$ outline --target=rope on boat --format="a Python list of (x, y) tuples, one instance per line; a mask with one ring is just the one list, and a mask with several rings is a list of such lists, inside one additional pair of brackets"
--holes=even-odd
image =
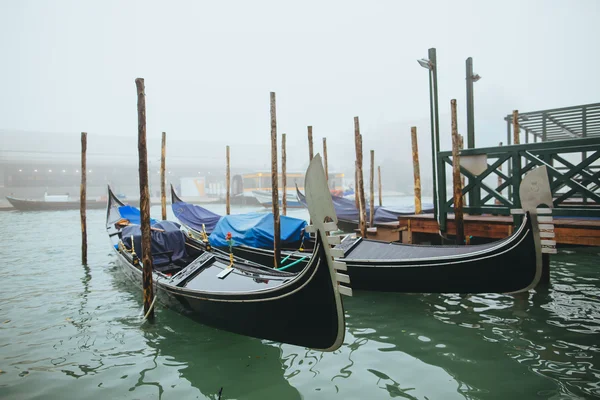
[(155, 304), (156, 300), (158, 296), (156, 295), (155, 295), (153, 300), (147, 312), (143, 318), (142, 323), (142, 325), (147, 320), (150, 313), (152, 311)]
[[(308, 257), (306, 256), (304, 256), (299, 259), (285, 266), (283, 266), (279, 268), (276, 269), (279, 271), (280, 271), (288, 269), (290, 267), (299, 263)], [(282, 262), (283, 264), (283, 261)]]
[(284, 258), (281, 262), (282, 264), (286, 262), (290, 257), (296, 253), (297, 252), (293, 252), (289, 254), (288, 255), (288, 256)]
[[(281, 261), (281, 264), (284, 264), (291, 256), (296, 254), (300, 252), (300, 253), (304, 251), (304, 235), (305, 229), (303, 228), (301, 232), (301, 241), (299, 249), (289, 254)], [(301, 259), (291, 264), (284, 267), (277, 268), (277, 270), (281, 270), (286, 269), (290, 266), (294, 265), (306, 257), (302, 257)]]

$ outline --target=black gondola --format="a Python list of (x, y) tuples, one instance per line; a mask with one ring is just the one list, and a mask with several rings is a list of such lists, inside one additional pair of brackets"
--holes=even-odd
[[(335, 248), (340, 260), (345, 262), (354, 290), (362, 290), (425, 293), (509, 293), (526, 291), (536, 286), (541, 276), (542, 262), (542, 247), (537, 218), (537, 206), (541, 204), (552, 204), (546, 169), (538, 168), (527, 175), (522, 181), (520, 194), (525, 212), (522, 223), (512, 235), (502, 240), (486, 244), (466, 246), (443, 246), (411, 245), (384, 242), (348, 236)], [(273, 251), (240, 246), (236, 251), (239, 257), (264, 264), (272, 262)], [(299, 260), (307, 254), (283, 253), (291, 260)], [(303, 261), (295, 265), (296, 270), (301, 270), (307, 262)]]
[[(350, 283), (348, 277), (332, 269), (341, 265), (333, 262), (325, 229), (333, 230), (332, 226), (319, 221), (335, 217), (332, 204), (327, 204), (327, 196), (312, 193), (322, 200), (311, 205), (310, 212), (316, 222), (317, 240), (311, 259), (301, 273), (295, 274), (279, 271), (246, 261), (230, 263), (229, 257), (204, 251), (177, 229), (171, 229), (174, 223), (166, 221), (157, 225), (161, 231), (154, 230), (152, 234), (153, 244), (169, 244), (167, 251), (153, 254), (156, 266), (153, 276), (157, 296), (161, 302), (182, 312), (207, 325), (244, 335), (328, 351), (336, 350), (343, 342), (345, 326), (344, 312), (339, 292), (351, 295), (351, 289), (338, 282)], [(119, 263), (127, 275), (140, 286), (142, 282), (141, 258), (136, 255), (136, 236), (127, 247), (129, 232), (122, 226), (133, 221), (124, 221), (120, 209), (123, 205), (109, 189), (109, 201), (107, 213), (106, 227)], [(320, 158), (309, 165), (306, 176), (308, 196), (312, 187), (329, 195)]]
[[(80, 210), (80, 200), (54, 201), (49, 201), (29, 199), (21, 199), (10, 196), (6, 196), (6, 198), (11, 205), (17, 210), (22, 211), (49, 211), (72, 210)], [(107, 207), (107, 202), (99, 200), (88, 200), (86, 203), (86, 209), (103, 209)]]

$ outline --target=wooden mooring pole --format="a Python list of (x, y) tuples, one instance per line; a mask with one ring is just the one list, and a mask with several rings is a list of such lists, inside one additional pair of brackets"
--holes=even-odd
[(150, 198), (148, 182), (148, 170), (146, 136), (146, 115), (144, 78), (138, 78), (135, 80), (137, 91), (138, 127), (139, 180), (140, 190), (140, 211), (141, 221), (142, 243), (143, 287), (144, 314), (149, 321), (154, 321), (154, 310), (152, 306), (154, 298), (153, 283), (152, 275), (153, 267), (151, 252), (150, 208)]
[(286, 164), (286, 135), (284, 132), (282, 135), (282, 191), (283, 189), (282, 198), (282, 211), (284, 216), (288, 215), (287, 214), (287, 187)]
[[(464, 148), (464, 140), (463, 135), (459, 134), (458, 133), (459, 145), (459, 151), (462, 151)], [(465, 177), (463, 174), (461, 177), (461, 193), (464, 188), (465, 186)], [(467, 196), (463, 195), (463, 208), (466, 201), (466, 197)]]
[[(278, 193), (278, 179), (277, 156), (277, 133), (276, 110), (276, 96), (275, 92), (270, 92), (270, 99), (271, 131), (271, 153), (272, 157), (271, 162), (272, 194), (272, 209), (274, 221), (274, 268), (278, 268), (281, 260), (280, 233), (279, 198)], [(309, 137), (310, 157), (312, 160), (312, 127), (309, 127)]]
[(412, 155), (413, 163), (414, 185), (414, 194), (415, 214), (419, 214), (422, 212), (421, 191), (420, 171), (419, 160), (418, 146), (417, 137), (417, 128), (413, 126), (411, 129)]
[(357, 188), (354, 195), (358, 197), (359, 225), (360, 233), (363, 238), (367, 238), (366, 219), (366, 204), (364, 192), (364, 184), (362, 167), (363, 163), (362, 152), (362, 137), (360, 133), (359, 118), (354, 116), (355, 137), (356, 159)]
[(87, 166), (86, 163), (87, 141), (87, 133), (82, 131), (81, 136), (81, 174), (80, 197), (80, 217), (81, 221), (82, 243), (82, 264), (87, 266), (87, 234), (86, 211), (86, 171)]
[(360, 206), (359, 202), (360, 196), (359, 197), (358, 170), (358, 165), (355, 161), (355, 180), (354, 184), (355, 188), (354, 193), (355, 191), (354, 197), (355, 195), (355, 206), (358, 211), (359, 209), (359, 214), (360, 212)]
[(354, 189), (355, 205), (359, 215), (359, 221), (361, 216), (360, 209), (360, 201), (359, 178), (358, 173), (359, 169), (358, 165), (359, 157), (359, 147), (360, 139), (359, 141), (360, 132), (358, 124), (358, 117), (354, 117), (355, 139), (355, 152), (356, 156), (355, 163), (355, 180), (354, 184), (355, 188)]
[(382, 167), (378, 166), (378, 189), (379, 205), (381, 208), (382, 204), (382, 195), (381, 176), (381, 168)]
[(313, 157), (313, 137), (312, 126), (308, 126), (307, 128), (308, 132), (308, 136), (309, 156), (309, 161), (312, 161)]
[(366, 228), (367, 220), (367, 208), (364, 185), (363, 160), (363, 141), (362, 134), (360, 134), (359, 137), (360, 162), (359, 165), (359, 175), (360, 197), (361, 215), (360, 220), (362, 221), (360, 225), (361, 231), (361, 235), (366, 238), (367, 236), (367, 226)]
[(324, 136), (323, 141), (323, 154), (324, 164), (325, 174), (327, 182), (328, 182), (328, 167), (327, 150), (327, 146), (326, 139)]
[(161, 165), (160, 169), (161, 177), (161, 202), (162, 220), (167, 220), (166, 199), (166, 180), (165, 176), (166, 162), (166, 132), (162, 132), (161, 155)]
[(228, 144), (226, 147), (226, 215), (230, 215), (230, 194), (231, 188), (230, 190), (231, 185), (230, 172), (230, 147)]
[(513, 118), (513, 139), (514, 143), (512, 144), (520, 144), (520, 131), (518, 119), (518, 110), (514, 110), (512, 120)]
[(451, 103), (452, 133), (452, 150), (453, 172), (454, 204), (454, 208), (456, 231), (456, 244), (460, 245), (464, 244), (465, 236), (464, 232), (463, 209), (463, 199), (461, 185), (461, 180), (459, 152), (459, 140), (457, 126), (457, 109), (456, 100), (452, 98)]
[(372, 227), (374, 226), (374, 216), (375, 212), (374, 207), (375, 202), (374, 189), (374, 150), (370, 150), (370, 211), (369, 226)]

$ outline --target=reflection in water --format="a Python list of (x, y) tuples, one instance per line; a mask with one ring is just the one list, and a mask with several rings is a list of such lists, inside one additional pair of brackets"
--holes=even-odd
[[(553, 285), (529, 293), (514, 295), (485, 294), (481, 295), (404, 295), (371, 293), (367, 296), (358, 296), (347, 303), (347, 308), (353, 310), (348, 322), (349, 329), (354, 335), (393, 345), (380, 351), (404, 352), (430, 364), (440, 366), (460, 384), (458, 391), (468, 398), (508, 398), (521, 383), (525, 389), (518, 391), (528, 396), (544, 398), (554, 395), (583, 396), (600, 396), (599, 346), (600, 320), (600, 289), (596, 270), (581, 268), (576, 279), (571, 266), (563, 262), (564, 256), (558, 255), (552, 265)], [(372, 311), (371, 304), (377, 304), (377, 312), (392, 317), (383, 323)], [(596, 254), (592, 253), (586, 265), (594, 265)]]
[[(104, 230), (104, 211), (88, 212), (90, 266), (80, 266), (80, 226), (64, 221), (78, 221), (78, 212), (50, 213), (0, 213), (2, 226), (25, 226), (29, 229), (0, 230), (0, 243), (11, 243), (11, 251), (6, 251), (0, 267), (0, 371), (0, 399), (49, 398), (66, 399), (93, 398), (169, 399), (206, 398), (216, 399), (222, 387), (222, 399), (386, 399), (392, 398), (436, 399), (577, 398), (600, 396), (600, 282), (597, 269), (598, 251), (578, 249), (575, 255), (563, 250), (552, 259), (552, 285), (524, 295), (412, 295), (357, 292), (355, 298), (344, 298), (348, 325), (344, 346), (335, 352), (327, 353), (243, 337), (212, 329), (159, 306), (156, 325), (140, 325), (141, 289), (135, 289), (115, 268)], [(61, 236), (49, 234), (55, 226), (61, 226)]]
[[(299, 392), (289, 384), (284, 376), (285, 370), (280, 357), (281, 351), (278, 344), (229, 333), (205, 326), (168, 309), (163, 309), (159, 306), (157, 310), (156, 323), (140, 325), (140, 320), (126, 320), (122, 322), (142, 331), (144, 343), (148, 350), (144, 352), (144, 358), (149, 359), (148, 367), (141, 369), (136, 383), (129, 390), (136, 393), (142, 388), (146, 393), (149, 385), (157, 388), (154, 392), (160, 397), (168, 390), (172, 393), (175, 385), (169, 386), (168, 382), (160, 376), (165, 369), (177, 369), (179, 378), (186, 380), (203, 395), (211, 399), (219, 399), (222, 392), (222, 399), (238, 398), (253, 399), (279, 398), (284, 399), (301, 399)], [(132, 285), (122, 273), (115, 271), (115, 284), (119, 286), (119, 290), (132, 290)], [(133, 290), (137, 294), (142, 290)]]
[[(299, 392), (288, 383), (284, 376), (284, 369), (280, 356), (281, 351), (279, 346), (254, 339), (221, 331), (201, 325), (175, 313), (165, 311), (158, 314), (157, 323), (146, 328), (144, 336), (147, 345), (155, 350), (154, 365), (158, 356), (165, 365), (176, 365), (181, 376), (208, 398), (216, 399), (222, 387), (223, 398), (272, 399), (301, 399)], [(141, 378), (139, 384), (149, 384), (149, 382)]]

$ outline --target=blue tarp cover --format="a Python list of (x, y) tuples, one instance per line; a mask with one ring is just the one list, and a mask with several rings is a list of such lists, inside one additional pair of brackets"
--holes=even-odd
[[(174, 261), (186, 257), (185, 242), (185, 238), (183, 233), (180, 229), (180, 225), (170, 221), (162, 221), (154, 223), (153, 228), (161, 229), (163, 231), (151, 230), (151, 251), (153, 254), (173, 251), (171, 258)], [(140, 259), (142, 258), (141, 231), (140, 225), (132, 225), (123, 228), (122, 235), (122, 241), (127, 248), (131, 249), (131, 236), (133, 235), (134, 244), (136, 253)], [(157, 266), (168, 264), (169, 260), (169, 255), (153, 256), (153, 263)]]
[[(140, 210), (137, 208), (129, 205), (119, 206), (119, 212), (122, 218), (124, 218), (130, 221), (130, 223), (140, 225), (141, 223)], [(156, 220), (151, 218), (150, 222), (152, 226), (158, 222)]]
[[(234, 246), (245, 245), (252, 247), (273, 249), (274, 243), (274, 226), (272, 213), (249, 213), (247, 214), (223, 216), (209, 237), (210, 244), (215, 247), (223, 247), (228, 246), (226, 239), (227, 232), (231, 232)], [(302, 231), (307, 224), (304, 220), (286, 216), (280, 216), (281, 223), (280, 230), (282, 246), (297, 243), (301, 240)], [(304, 232), (305, 240), (309, 237), (308, 233)]]
[[(376, 206), (374, 208), (375, 212), (374, 219), (374, 223), (397, 222), (399, 216), (414, 214), (414, 206), (392, 206), (388, 207)], [(351, 221), (359, 221), (359, 212), (355, 204), (355, 200), (332, 195), (332, 199), (337, 217), (342, 220)], [(429, 203), (423, 203), (423, 212), (431, 212), (433, 208), (433, 204)], [(298, 197), (301, 203), (306, 207), (308, 207), (305, 196), (300, 192), (298, 190)], [(370, 208), (367, 204), (366, 215), (367, 213), (367, 220), (370, 220)]]
[(211, 233), (221, 218), (221, 216), (200, 206), (182, 202), (177, 202), (172, 204), (172, 209), (177, 219), (178, 219), (184, 224), (197, 231), (202, 231), (202, 224), (204, 224), (207, 233)]

